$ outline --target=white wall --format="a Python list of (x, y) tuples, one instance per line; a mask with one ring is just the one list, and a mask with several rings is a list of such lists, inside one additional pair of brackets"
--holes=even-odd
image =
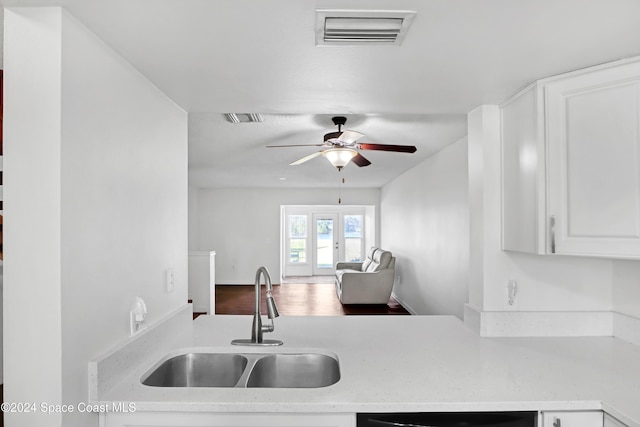
[(468, 300), (469, 236), (469, 220), (467, 176), (467, 142), (464, 138), (444, 149), (383, 187), (381, 194), (381, 247), (392, 251), (396, 257), (396, 282), (393, 293), (411, 312), (418, 314), (444, 314), (455, 315), (462, 319), (464, 305)]
[[(109, 349), (128, 340), (128, 313), (137, 295), (147, 301), (149, 325), (186, 303), (187, 293), (187, 115), (112, 50), (60, 8), (14, 8), (5, 12), (5, 179), (6, 219), (12, 223), (6, 232), (7, 265), (5, 269), (5, 400), (77, 404), (88, 399), (87, 363)], [(97, 426), (97, 415), (76, 413), (64, 415), (30, 414), (5, 414), (12, 426)], [(175, 292), (165, 293), (165, 269), (175, 268)]]
[(199, 213), (199, 189), (190, 185), (188, 187), (188, 245), (189, 251), (198, 251), (199, 231), (199, 223), (198, 219)]
[[(61, 35), (60, 10), (34, 9), (27, 13), (5, 10), (4, 87), (3, 145), (4, 157), (3, 188), (5, 226), (3, 235), (4, 257), (4, 310), (3, 314), (4, 366), (4, 400), (10, 402), (49, 402), (56, 404), (62, 402), (61, 277), (61, 249), (60, 245), (61, 199), (60, 177), (61, 139), (61, 59), (60, 55)], [(60, 426), (62, 422), (61, 414), (17, 414), (5, 413), (5, 423), (14, 426)]]
[[(269, 269), (274, 283), (280, 283), (279, 273), (280, 249), (280, 205), (322, 205), (337, 204), (338, 189), (255, 189), (245, 188), (237, 189), (201, 189), (197, 192), (198, 202), (190, 201), (190, 206), (198, 206), (197, 224), (189, 227), (198, 230), (196, 251), (216, 250), (216, 284), (252, 284), (258, 267), (265, 266)], [(380, 189), (340, 189), (343, 203), (351, 205), (370, 205), (379, 206)]]
[(617, 260), (613, 262), (613, 310), (619, 313), (639, 319), (640, 319), (640, 261), (627, 261)]
[[(529, 255), (501, 250), (500, 163), (500, 120), (497, 106), (482, 106), (469, 113), (469, 177), (471, 225), (471, 256), (470, 303), (479, 311), (520, 311), (539, 312), (608, 311), (612, 309), (612, 260), (574, 257)], [(518, 287), (517, 306), (511, 307), (506, 304), (506, 286), (509, 279), (516, 280)]]

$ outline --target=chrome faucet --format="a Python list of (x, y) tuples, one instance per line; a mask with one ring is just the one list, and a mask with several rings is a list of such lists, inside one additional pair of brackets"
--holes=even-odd
[[(255, 284), (255, 306), (252, 327), (251, 339), (235, 339), (230, 344), (238, 345), (276, 346), (284, 343), (279, 340), (263, 340), (263, 332), (273, 332), (275, 327), (273, 319), (279, 316), (275, 301), (272, 295), (272, 287), (270, 275), (268, 271), (265, 267), (261, 267), (256, 271)], [(261, 309), (261, 285), (260, 280), (262, 275), (264, 276), (266, 291), (267, 316), (271, 321), (271, 325), (262, 326)]]

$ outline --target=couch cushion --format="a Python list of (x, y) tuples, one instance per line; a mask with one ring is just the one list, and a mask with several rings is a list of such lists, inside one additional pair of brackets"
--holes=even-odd
[(374, 258), (375, 252), (379, 250), (377, 247), (371, 247), (371, 248), (367, 255), (367, 258), (373, 260)]
[(361, 271), (366, 272), (370, 266), (371, 262), (373, 262), (374, 256), (375, 254), (378, 250), (378, 248), (372, 246), (364, 261), (362, 265)]
[(376, 262), (381, 265), (380, 266), (381, 269), (387, 268), (391, 259), (392, 255), (390, 251), (386, 251), (381, 249), (375, 253), (374, 262)]
[(378, 249), (374, 254), (373, 260), (366, 270), (368, 272), (375, 272), (383, 269), (388, 268), (390, 260), (391, 260), (392, 256), (391, 252)]

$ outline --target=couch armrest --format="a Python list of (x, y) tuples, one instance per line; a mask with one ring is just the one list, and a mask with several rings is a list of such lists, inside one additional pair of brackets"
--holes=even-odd
[(362, 266), (363, 262), (338, 262), (336, 265), (336, 270), (344, 270), (346, 269), (351, 270), (362, 271)]

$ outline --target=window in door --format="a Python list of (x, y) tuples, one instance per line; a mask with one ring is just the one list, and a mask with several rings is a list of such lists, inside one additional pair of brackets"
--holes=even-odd
[(307, 262), (307, 215), (289, 215), (289, 231), (288, 235), (289, 245), (289, 263), (294, 264), (301, 264)]
[(344, 236), (345, 260), (351, 262), (358, 262), (363, 260), (363, 248), (364, 244), (363, 231), (363, 215), (355, 215), (351, 214), (349, 215), (344, 215)]
[(334, 220), (331, 218), (320, 218), (316, 220), (317, 233), (316, 236), (316, 268), (333, 268), (334, 259), (333, 255), (334, 237)]
[(315, 259), (313, 271), (313, 275), (327, 275), (335, 273), (334, 266), (338, 256), (338, 215), (335, 213), (314, 213), (313, 218), (315, 226), (315, 234), (314, 238), (315, 248)]

